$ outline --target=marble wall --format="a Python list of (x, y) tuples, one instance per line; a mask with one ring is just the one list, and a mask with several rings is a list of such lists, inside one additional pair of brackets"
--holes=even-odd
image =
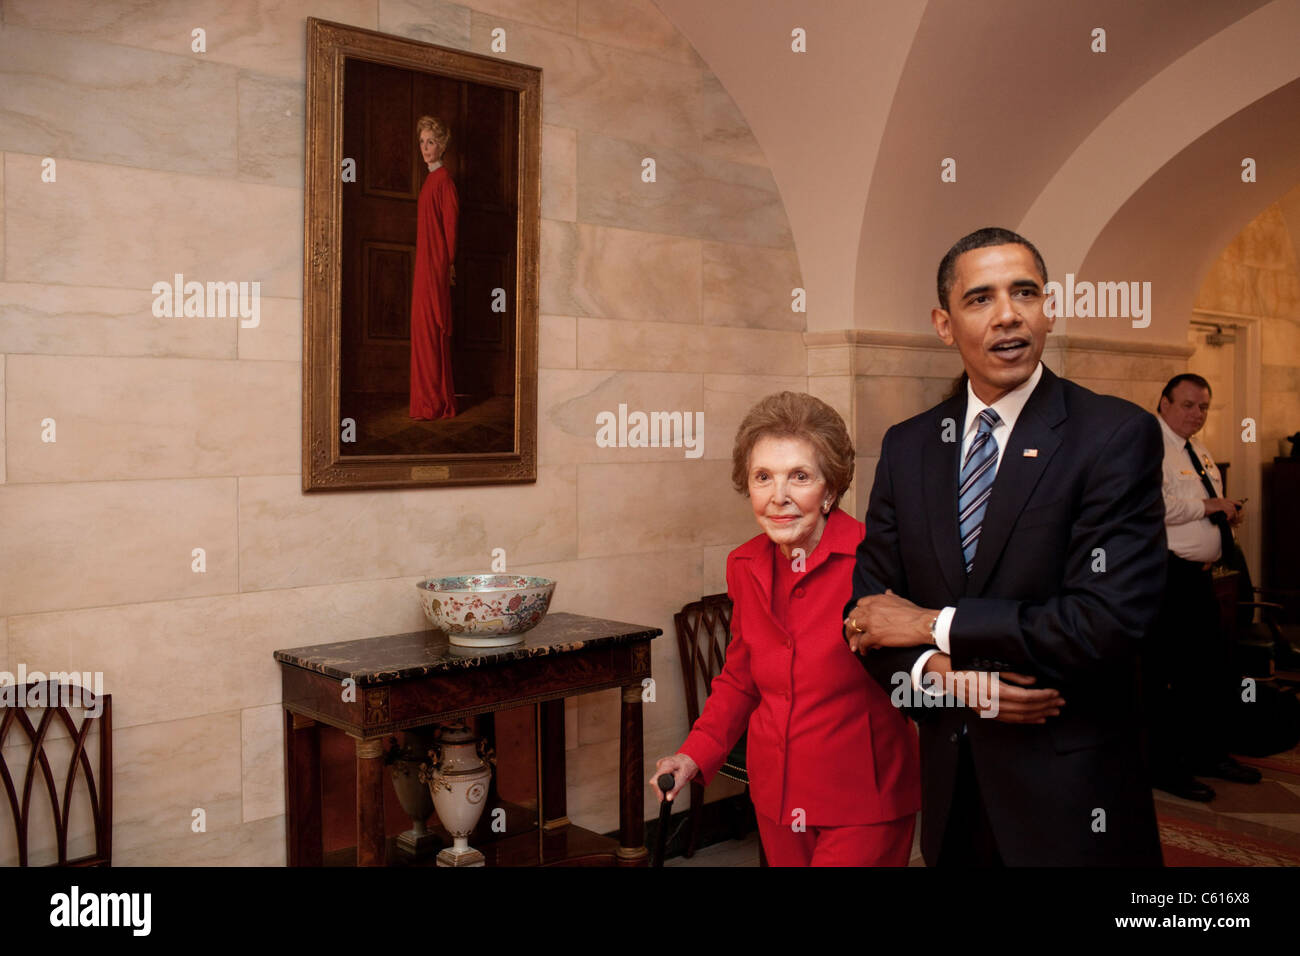
[[(746, 502), (729, 487), (729, 444), (744, 410), (767, 392), (808, 387), (803, 315), (790, 312), (790, 289), (802, 283), (784, 207), (761, 151), (727, 93), (650, 0), (342, 0), (103, 4), (85, 0), (4, 0), (0, 33), (0, 650), (0, 668), (101, 670), (115, 703), (115, 864), (278, 864), (284, 861), (280, 693), (273, 649), (423, 627), (411, 584), (422, 576), (484, 566), (499, 546), (514, 570), (558, 578), (554, 607), (663, 627), (652, 656), (659, 692), (645, 714), (646, 760), (674, 751), (687, 730), (671, 614), (687, 601), (724, 588), (724, 554), (756, 531)], [(302, 197), (305, 17), (310, 15), (486, 54), (492, 29), (506, 29), (508, 58), (544, 68), (539, 476), (536, 485), (304, 496), (300, 490)], [(598, 832), (616, 827), (618, 695), (613, 690), (569, 702), (569, 818)], [(261, 326), (241, 329), (235, 319), (154, 319), (150, 286), (179, 272), (203, 280), (261, 281)], [(705, 412), (704, 457), (688, 460), (680, 449), (598, 449), (594, 417), (618, 407)], [(15, 860), (12, 834), (0, 826), (0, 863)], [(640, 182), (640, 159), (657, 158), (658, 183)], [(190, 51), (193, 29), (206, 30), (206, 53)], [(192, 549), (205, 549), (206, 571), (192, 570)], [(206, 832), (192, 832), (194, 809), (206, 811)], [(43, 420), (55, 420), (57, 441), (42, 441)]]
[[(1263, 461), (1270, 461), (1275, 454), (1289, 454), (1290, 445), (1282, 439), (1300, 429), (1300, 185), (1263, 210), (1221, 253), (1204, 281), (1196, 299), (1196, 308), (1259, 321), (1261, 344), (1260, 401), (1258, 435)], [(1201, 317), (1213, 321), (1212, 314)]]

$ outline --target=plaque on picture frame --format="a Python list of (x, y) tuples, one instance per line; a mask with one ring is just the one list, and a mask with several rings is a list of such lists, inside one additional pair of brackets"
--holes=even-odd
[(536, 481), (541, 69), (311, 18), (307, 22), (306, 165), (304, 215), (303, 490), (311, 491), (527, 482)]

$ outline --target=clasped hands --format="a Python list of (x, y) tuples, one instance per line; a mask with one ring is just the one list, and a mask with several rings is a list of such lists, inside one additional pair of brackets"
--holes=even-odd
[(863, 653), (873, 647), (902, 647), (923, 645), (933, 643), (929, 622), (938, 616), (938, 612), (920, 608), (912, 602), (895, 594), (888, 588), (884, 594), (870, 595), (861, 598), (844, 622), (844, 631), (851, 649), (856, 653)]
[[(1030, 689), (1036, 677), (1005, 671), (996, 673), (991, 695), (974, 693), (981, 672), (970, 670), (954, 671), (948, 654), (938, 651), (925, 662), (924, 672), (938, 676), (945, 688), (950, 688), (960, 703), (1003, 722), (1043, 724), (1047, 717), (1058, 715), (1065, 701), (1057, 690), (1048, 688)], [(930, 625), (940, 612), (922, 608), (887, 589), (884, 594), (870, 595), (861, 598), (844, 622), (844, 633), (853, 652), (863, 654), (876, 647), (909, 647), (935, 644)]]

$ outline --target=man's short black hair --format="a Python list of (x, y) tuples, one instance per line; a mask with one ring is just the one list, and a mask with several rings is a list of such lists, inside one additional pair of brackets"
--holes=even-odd
[(949, 308), (948, 299), (954, 279), (956, 259), (965, 252), (986, 247), (1010, 244), (1018, 244), (1027, 248), (1031, 253), (1044, 285), (1047, 281), (1047, 271), (1041, 255), (1034, 245), (1023, 237), (1007, 229), (996, 227), (985, 227), (969, 234), (958, 240), (948, 251), (939, 264), (937, 279), (937, 288), (940, 307), (945, 310)]
[[(1179, 385), (1185, 382), (1190, 382), (1199, 388), (1203, 388), (1212, 395), (1212, 390), (1209, 382), (1203, 377), (1194, 373), (1180, 373), (1169, 380), (1161, 393), (1161, 397), (1172, 402), (1172, 393)], [(1159, 402), (1157, 409), (1159, 412)]]

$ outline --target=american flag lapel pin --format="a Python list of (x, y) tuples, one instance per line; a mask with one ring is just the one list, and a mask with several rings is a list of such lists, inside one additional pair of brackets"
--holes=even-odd
[(1023, 451), (1023, 457), (1028, 458), (1036, 458), (1038, 455), (1038, 449), (1034, 448), (1025, 448)]

